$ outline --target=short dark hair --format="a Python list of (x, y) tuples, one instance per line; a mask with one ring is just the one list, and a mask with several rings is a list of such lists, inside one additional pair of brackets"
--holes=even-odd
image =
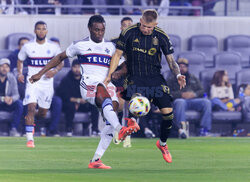
[(105, 23), (105, 22), (104, 18), (100, 15), (95, 15), (91, 16), (88, 23), (88, 27), (92, 27), (93, 23)]
[(122, 17), (121, 24), (125, 21), (129, 21), (133, 22), (132, 18), (128, 17), (124, 17), (123, 19)]
[(43, 21), (39, 21), (35, 23), (35, 30), (37, 26), (40, 25), (46, 25), (47, 27), (47, 24)]
[(72, 62), (71, 68), (72, 67), (76, 65), (80, 65), (80, 61), (78, 59), (74, 59)]
[(150, 23), (156, 20), (157, 20), (158, 16), (158, 14), (156, 10), (154, 9), (147, 9), (143, 11), (143, 15), (142, 16), (144, 20), (148, 23)]
[(19, 37), (18, 44), (19, 45), (20, 45), (22, 40), (29, 40), (27, 41), (31, 40), (27, 37), (21, 37), (20, 39)]

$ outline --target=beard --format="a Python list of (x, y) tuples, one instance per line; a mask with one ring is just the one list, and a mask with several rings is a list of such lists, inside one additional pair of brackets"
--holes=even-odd
[(40, 41), (44, 40), (46, 37), (47, 36), (41, 37), (40, 37), (36, 35), (36, 39)]
[(0, 76), (3, 77), (7, 76), (7, 72), (0, 72)]

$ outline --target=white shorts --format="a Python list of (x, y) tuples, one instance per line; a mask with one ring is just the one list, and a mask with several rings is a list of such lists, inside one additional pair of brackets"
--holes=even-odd
[(52, 101), (52, 98), (54, 94), (54, 90), (53, 85), (51, 86), (50, 87), (35, 83), (32, 84), (28, 82), (27, 81), (25, 93), (25, 97), (23, 101), (23, 105), (26, 105), (32, 103), (37, 103), (39, 107), (46, 109), (49, 109)]
[(102, 84), (107, 90), (110, 96), (112, 101), (115, 101), (119, 103), (118, 98), (116, 92), (116, 87), (110, 82), (107, 87), (101, 81), (97, 81), (97, 80), (101, 80), (90, 76), (82, 76), (82, 78), (80, 84), (80, 90), (82, 98), (88, 102), (93, 105), (96, 105), (95, 100), (96, 93), (96, 89), (98, 84)]

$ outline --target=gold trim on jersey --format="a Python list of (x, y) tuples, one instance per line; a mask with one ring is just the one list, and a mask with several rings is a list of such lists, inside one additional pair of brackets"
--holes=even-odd
[(137, 38), (132, 42), (136, 42), (139, 43), (139, 39)]
[(137, 24), (135, 24), (129, 27), (123, 31), (122, 32), (123, 37), (127, 32), (129, 30), (133, 28), (136, 28), (137, 26)]
[(166, 35), (168, 39), (169, 37), (163, 30), (158, 27), (155, 27), (155, 30), (165, 35), (165, 37)]

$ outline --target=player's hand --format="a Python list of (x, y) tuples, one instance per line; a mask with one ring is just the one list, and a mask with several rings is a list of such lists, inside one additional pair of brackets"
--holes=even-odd
[(31, 84), (32, 83), (37, 82), (39, 79), (40, 81), (40, 79), (42, 75), (41, 76), (38, 72), (37, 74), (33, 75), (32, 76), (29, 80)]
[(18, 74), (18, 80), (20, 83), (24, 83), (24, 75), (22, 74)]
[(46, 78), (50, 78), (54, 77), (54, 75), (58, 72), (55, 70), (51, 70), (49, 71), (45, 74)]
[(6, 96), (5, 95), (4, 100), (7, 105), (11, 105), (13, 102), (13, 101), (12, 97)]
[(180, 89), (184, 88), (186, 85), (186, 79), (184, 75), (180, 75), (179, 77), (178, 75), (178, 82), (180, 86)]
[(111, 76), (107, 76), (104, 81), (103, 83), (107, 86), (111, 81)]

